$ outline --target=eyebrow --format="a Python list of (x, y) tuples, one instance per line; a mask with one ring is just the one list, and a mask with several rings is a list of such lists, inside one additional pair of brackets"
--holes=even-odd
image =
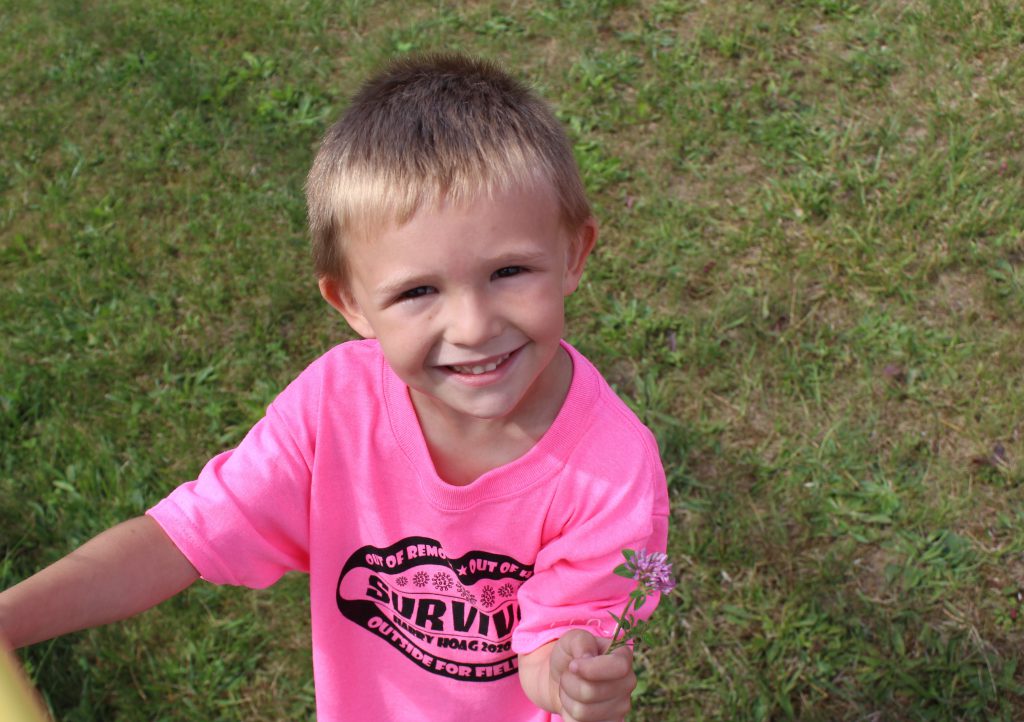
[(373, 289), (373, 296), (380, 302), (386, 302), (396, 297), (404, 291), (421, 286), (433, 285), (434, 276), (428, 275), (408, 274), (396, 277)]
[(492, 265), (499, 267), (507, 265), (527, 265), (534, 264), (545, 258), (548, 254), (544, 251), (513, 251), (515, 250), (488, 259)]

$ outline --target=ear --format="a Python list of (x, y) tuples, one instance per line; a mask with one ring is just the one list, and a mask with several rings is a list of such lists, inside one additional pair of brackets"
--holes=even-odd
[(569, 239), (566, 261), (566, 272), (563, 285), (563, 292), (565, 296), (571, 295), (577, 289), (584, 270), (587, 259), (595, 246), (598, 235), (598, 226), (595, 218), (589, 216)]
[(321, 277), (318, 282), (321, 294), (326, 302), (341, 313), (353, 330), (361, 336), (369, 339), (376, 338), (373, 328), (348, 288), (338, 281), (327, 277)]

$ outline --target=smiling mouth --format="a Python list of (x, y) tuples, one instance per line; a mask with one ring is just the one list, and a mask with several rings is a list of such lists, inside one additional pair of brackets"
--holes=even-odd
[(502, 364), (511, 356), (511, 352), (500, 356), (494, 361), (488, 364), (476, 365), (449, 365), (448, 368), (457, 373), (471, 375), (478, 375), (496, 370)]

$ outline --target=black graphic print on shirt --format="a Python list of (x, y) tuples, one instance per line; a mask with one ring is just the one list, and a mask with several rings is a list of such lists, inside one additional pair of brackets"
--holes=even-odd
[(351, 554), (339, 577), (335, 598), (341, 614), (405, 654), (409, 661), (432, 673), (466, 681), (484, 681), (501, 679), (517, 672), (517, 655), (511, 651), (511, 633), (520, 616), (516, 590), (533, 572), (533, 567), (506, 556), (476, 550), (456, 559), (448, 559), (438, 541), (423, 537), (408, 537), (385, 548), (366, 546)]

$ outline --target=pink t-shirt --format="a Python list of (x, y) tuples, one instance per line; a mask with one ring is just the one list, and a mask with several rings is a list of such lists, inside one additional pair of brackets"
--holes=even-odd
[(517, 675), (517, 653), (528, 652), (578, 626), (608, 637), (634, 583), (612, 574), (624, 548), (665, 550), (668, 508), (665, 478), (653, 436), (615, 395), (591, 364), (567, 344), (573, 363), (573, 380), (564, 406), (543, 438), (523, 456), (459, 488), (438, 478), (405, 385), (388, 366), (376, 341), (342, 343), (312, 364), (277, 398), (237, 448), (211, 459), (196, 481), (183, 484), (149, 512), (208, 582), (264, 588), (292, 569), (310, 573), (313, 662), (319, 722), (350, 721), (495, 719), (536, 722), (558, 718), (536, 708), (522, 692)]

